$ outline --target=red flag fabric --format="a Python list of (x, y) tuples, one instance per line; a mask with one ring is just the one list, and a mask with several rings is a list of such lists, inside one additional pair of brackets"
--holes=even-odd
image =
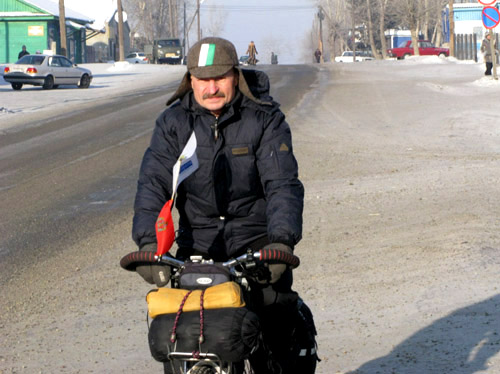
[(161, 256), (167, 253), (171, 248), (174, 242), (175, 238), (175, 233), (173, 221), (171, 213), (173, 202), (173, 198), (164, 205), (160, 213), (156, 222), (157, 250), (156, 255)]

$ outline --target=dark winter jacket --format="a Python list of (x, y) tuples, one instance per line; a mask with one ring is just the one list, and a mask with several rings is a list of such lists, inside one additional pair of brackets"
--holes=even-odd
[(133, 238), (140, 247), (155, 240), (155, 222), (164, 203), (169, 199), (172, 192), (172, 168), (193, 131), (197, 140), (196, 152), (200, 167), (179, 186), (176, 205), (180, 217), (176, 241), (179, 247), (194, 248), (217, 259), (225, 259), (245, 250), (248, 244), (267, 235), (270, 241), (287, 244), (292, 247), (301, 239), (304, 188), (298, 178), (298, 166), (293, 153), (291, 132), (284, 115), (268, 95), (269, 83), (265, 73), (254, 72), (253, 83), (249, 84), (253, 94), (260, 100), (269, 101), (267, 105), (253, 101), (239, 92), (218, 119), (207, 110), (197, 104), (191, 91), (178, 102), (163, 112), (157, 120), (150, 146), (145, 154), (141, 168), (135, 204), (135, 212), (133, 226)]
[(30, 53), (28, 51), (24, 50), (20, 52), (19, 51), (18, 58), (19, 59), (20, 59), (26, 55), (29, 55)]

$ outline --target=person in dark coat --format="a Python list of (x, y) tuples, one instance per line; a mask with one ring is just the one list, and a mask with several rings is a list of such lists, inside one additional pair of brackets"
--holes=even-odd
[[(240, 69), (237, 54), (233, 44), (225, 39), (209, 37), (199, 41), (188, 52), (187, 71), (175, 93), (167, 102), (168, 108), (158, 117), (151, 141), (142, 161), (135, 201), (132, 235), (141, 251), (157, 251), (155, 225), (159, 212), (172, 195), (172, 169), (191, 135), (195, 133), (197, 146), (196, 151), (199, 167), (179, 185), (175, 206), (179, 214), (179, 225), (176, 238), (177, 258), (185, 259), (194, 254), (224, 261), (242, 254), (251, 249), (271, 248), (292, 253), (302, 236), (302, 220), (304, 189), (298, 177), (298, 165), (294, 155), (290, 128), (278, 105), (269, 94), (269, 81), (267, 75), (260, 71)], [(293, 324), (285, 322), (291, 320), (300, 300), (296, 292), (292, 291), (292, 271), (281, 264), (269, 264), (267, 274), (253, 284), (256, 313), (260, 315), (266, 341), (285, 373), (293, 373), (288, 356)], [(170, 276), (170, 267), (158, 265), (140, 265), (136, 270), (146, 281), (159, 287), (167, 284)], [(252, 358), (256, 374), (273, 372), (266, 365), (269, 350), (261, 347)]]
[(321, 59), (321, 51), (317, 48), (314, 54), (316, 62), (319, 63), (320, 63)]
[(23, 56), (31, 54), (26, 50), (26, 46), (24, 45), (22, 46), (22, 50), (18, 55), (18, 59), (21, 59)]
[(271, 64), (278, 64), (278, 55), (273, 52), (271, 52)]

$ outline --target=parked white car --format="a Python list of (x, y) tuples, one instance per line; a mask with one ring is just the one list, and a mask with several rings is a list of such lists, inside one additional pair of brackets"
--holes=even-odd
[(130, 63), (132, 64), (136, 64), (140, 63), (141, 64), (145, 64), (149, 63), (147, 56), (142, 52), (133, 52), (126, 56), (125, 60)]
[(20, 90), (25, 85), (41, 86), (45, 89), (51, 89), (56, 88), (61, 85), (76, 85), (80, 88), (88, 88), (93, 78), (90, 70), (77, 66), (64, 56), (35, 54), (36, 55), (25, 55), (14, 64), (7, 65), (4, 69), (4, 80), (11, 83), (13, 90)]
[[(353, 61), (353, 51), (344, 51), (341, 56), (339, 56), (335, 57), (335, 62), (350, 63), (354, 62)], [(374, 60), (373, 56), (369, 52), (363, 51), (356, 51), (356, 62), (358, 62), (370, 60)]]

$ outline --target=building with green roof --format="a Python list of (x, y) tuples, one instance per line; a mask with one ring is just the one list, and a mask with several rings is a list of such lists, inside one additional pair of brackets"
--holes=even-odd
[[(16, 61), (24, 44), (28, 52), (33, 54), (37, 52), (59, 54), (61, 50), (59, 20), (59, 5), (57, 1), (45, 0), (0, 0), (0, 63), (12, 63)], [(86, 62), (86, 29), (91, 27), (93, 20), (66, 7), (65, 12), (67, 43), (67, 57), (76, 63)]]

